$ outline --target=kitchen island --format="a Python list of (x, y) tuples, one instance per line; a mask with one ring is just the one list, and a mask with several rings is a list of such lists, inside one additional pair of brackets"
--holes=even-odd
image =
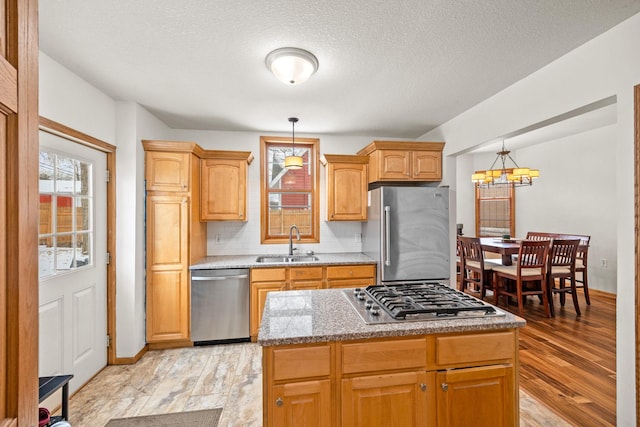
[(307, 425), (330, 426), (517, 426), (519, 418), (518, 401), (518, 328), (525, 325), (524, 320), (509, 313), (496, 317), (397, 322), (377, 325), (366, 325), (346, 298), (343, 290), (287, 291), (268, 294), (257, 342), (263, 346), (263, 408), (264, 426), (288, 426)]

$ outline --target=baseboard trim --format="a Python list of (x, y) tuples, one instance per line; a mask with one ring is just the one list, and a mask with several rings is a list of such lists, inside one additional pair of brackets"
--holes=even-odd
[(149, 345), (145, 343), (145, 345), (135, 356), (131, 357), (118, 357), (113, 361), (112, 365), (125, 365), (136, 364), (149, 349)]
[(179, 341), (172, 341), (152, 343), (147, 344), (149, 350), (156, 350), (176, 348), (189, 347), (193, 347), (193, 342), (190, 340), (181, 340)]

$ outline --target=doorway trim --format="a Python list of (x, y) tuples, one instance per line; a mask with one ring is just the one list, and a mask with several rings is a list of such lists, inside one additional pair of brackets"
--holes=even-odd
[(41, 116), (39, 120), (39, 130), (46, 132), (105, 153), (106, 157), (108, 178), (107, 185), (107, 251), (109, 255), (109, 260), (107, 266), (107, 333), (110, 339), (107, 349), (107, 364), (117, 364), (116, 349), (116, 248), (115, 239), (116, 235), (115, 220), (116, 198), (115, 192), (116, 174), (116, 159), (115, 152), (117, 147), (59, 123)]
[(640, 252), (639, 248), (640, 242), (640, 85), (634, 86), (634, 207), (635, 251), (635, 362), (636, 416), (636, 420), (640, 420), (640, 374), (639, 370), (640, 364), (640, 335), (639, 331), (640, 325), (640, 277), (638, 271), (640, 267)]

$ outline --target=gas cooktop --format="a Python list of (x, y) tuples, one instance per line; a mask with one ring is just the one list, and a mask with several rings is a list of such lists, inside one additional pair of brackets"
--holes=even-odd
[(411, 283), (389, 284), (344, 290), (343, 293), (348, 300), (366, 324), (379, 324), (409, 321), (441, 320), (448, 319), (505, 316), (504, 312), (487, 303), (439, 282), (422, 282), (420, 283)]

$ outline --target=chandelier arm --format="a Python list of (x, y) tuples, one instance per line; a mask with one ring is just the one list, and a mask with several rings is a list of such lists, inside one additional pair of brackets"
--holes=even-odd
[[(494, 166), (500, 157), (501, 157), (498, 153), (498, 155), (491, 165), (489, 169), (487, 170), (492, 170)], [(503, 162), (502, 161), (504, 167), (504, 160)]]
[(520, 167), (515, 161), (508, 153), (507, 156), (514, 164), (517, 168), (521, 168)]

